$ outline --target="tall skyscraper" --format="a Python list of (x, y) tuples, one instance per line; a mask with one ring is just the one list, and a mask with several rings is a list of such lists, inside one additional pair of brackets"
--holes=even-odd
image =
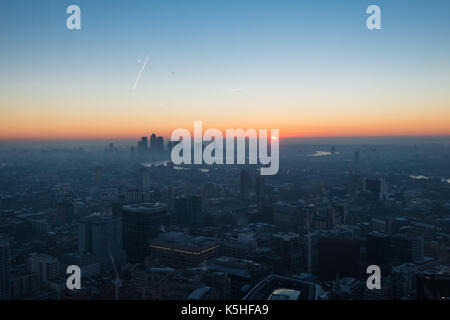
[(149, 239), (156, 237), (161, 232), (162, 226), (167, 223), (167, 209), (166, 204), (156, 203), (142, 203), (123, 206), (123, 244), (128, 257), (132, 261), (143, 261), (145, 257), (149, 252), (148, 243)]
[(83, 219), (79, 222), (78, 237), (78, 248), (80, 253), (85, 254), (93, 254), (101, 264), (102, 268), (107, 268), (111, 267), (111, 262), (108, 250), (109, 248), (117, 263), (121, 262), (123, 255), (123, 232), (122, 217), (107, 217), (91, 216)]
[(198, 226), (202, 224), (203, 215), (202, 214), (202, 198), (199, 196), (193, 195), (186, 197), (178, 197), (174, 200), (173, 209), (173, 215), (174, 223), (182, 225)]
[(140, 147), (140, 151), (142, 152), (146, 152), (148, 148), (148, 141), (147, 137), (143, 136), (144, 137), (141, 137)]
[(163, 152), (164, 150), (164, 138), (162, 136), (158, 136), (155, 143), (156, 147), (156, 150), (160, 152)]
[(369, 191), (373, 193), (379, 200), (386, 200), (387, 196), (388, 190), (387, 184), (384, 178), (376, 178), (372, 179), (368, 178), (364, 178), (363, 185), (364, 192), (365, 191)]
[(154, 150), (156, 146), (157, 138), (156, 134), (154, 133), (153, 133), (150, 138), (150, 148)]
[(9, 285), (10, 277), (10, 244), (8, 239), (4, 236), (0, 235), (0, 300), (8, 300), (10, 297), (10, 289)]

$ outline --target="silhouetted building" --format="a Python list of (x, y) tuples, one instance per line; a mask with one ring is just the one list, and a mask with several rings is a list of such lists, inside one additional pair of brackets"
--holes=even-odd
[(80, 220), (79, 224), (78, 239), (78, 249), (81, 254), (91, 254), (96, 257), (96, 261), (100, 262), (102, 268), (107, 268), (111, 267), (111, 259), (109, 253), (109, 249), (117, 264), (123, 261), (123, 222), (121, 217), (112, 217), (90, 216)]
[(68, 201), (62, 201), (57, 204), (56, 217), (56, 223), (59, 225), (63, 225), (67, 223), (70, 223), (75, 217), (75, 213), (73, 203), (72, 203)]
[(159, 152), (163, 152), (164, 150), (164, 138), (162, 136), (158, 136), (155, 143), (156, 150)]
[(399, 234), (392, 236), (391, 241), (393, 252), (398, 259), (402, 262), (422, 262), (424, 259), (424, 240), (423, 235), (402, 234)]
[(384, 178), (380, 178), (374, 179), (365, 178), (363, 184), (364, 191), (369, 191), (379, 199), (376, 200), (386, 200), (387, 196), (388, 189), (387, 188), (387, 184)]
[(160, 203), (141, 203), (137, 204), (127, 205), (123, 206), (123, 244), (128, 257), (134, 261), (142, 261), (147, 254), (149, 253), (148, 244), (149, 239), (154, 238), (161, 232), (162, 226), (167, 223), (167, 209), (165, 205)]
[(155, 133), (153, 133), (150, 137), (150, 149), (155, 150), (157, 142), (157, 137)]
[(192, 195), (187, 197), (184, 196), (175, 198), (173, 202), (173, 219), (174, 223), (181, 225), (185, 225), (198, 226), (203, 223), (202, 198), (200, 196), (196, 196)]
[(390, 237), (384, 233), (376, 232), (372, 232), (367, 235), (366, 244), (367, 261), (369, 264), (373, 264), (377, 265), (381, 267), (389, 263), (391, 258), (391, 244)]
[(142, 138), (141, 136), (141, 139), (139, 151), (142, 152), (146, 152), (148, 149), (148, 141), (147, 137), (143, 136)]
[(301, 243), (299, 234), (293, 233), (276, 233), (272, 235), (271, 240), (272, 247), (275, 253), (281, 257), (283, 261), (285, 267), (292, 270), (297, 271), (299, 270), (301, 263)]
[(360, 257), (360, 246), (358, 241), (344, 238), (321, 238), (318, 243), (318, 255), (319, 277), (325, 280), (331, 280), (336, 279), (336, 276), (343, 277), (359, 277), (361, 274), (360, 263), (359, 265)]

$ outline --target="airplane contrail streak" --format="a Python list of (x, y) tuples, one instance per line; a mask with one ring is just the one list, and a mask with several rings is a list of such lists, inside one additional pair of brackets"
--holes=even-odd
[(147, 63), (150, 56), (150, 55), (151, 54), (147, 55), (146, 59), (139, 73), (133, 86), (133, 91), (135, 91), (135, 90), (140, 78), (143, 71), (146, 66)]

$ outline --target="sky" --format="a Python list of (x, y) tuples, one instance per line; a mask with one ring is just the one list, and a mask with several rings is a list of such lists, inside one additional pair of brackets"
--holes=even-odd
[[(0, 140), (73, 139), (128, 139), (156, 133), (168, 137), (175, 128), (192, 129), (194, 120), (203, 120), (203, 128), (279, 128), (281, 137), (397, 136), (450, 135), (450, 0), (370, 0), (323, 0), (267, 1), (263, 0), (145, 1), (1, 0), (0, 8)], [(69, 30), (66, 26), (66, 8), (74, 3), (81, 8), (81, 30)], [(368, 30), (366, 9), (371, 3), (381, 7), (381, 30)]]

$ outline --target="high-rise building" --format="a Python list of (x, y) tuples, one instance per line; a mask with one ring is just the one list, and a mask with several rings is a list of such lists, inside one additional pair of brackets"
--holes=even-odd
[(142, 152), (146, 152), (148, 148), (148, 141), (147, 137), (143, 136), (142, 138), (141, 136), (141, 140), (140, 151)]
[(8, 300), (10, 297), (10, 244), (8, 239), (4, 236), (0, 235), (0, 300)]
[(202, 214), (202, 199), (200, 196), (193, 195), (186, 197), (184, 196), (175, 198), (173, 202), (173, 222), (180, 225), (198, 226), (202, 224), (203, 215)]
[(60, 201), (57, 205), (56, 216), (56, 223), (60, 225), (63, 225), (67, 223), (70, 223), (75, 217), (74, 205), (70, 201), (64, 200)]
[(292, 270), (298, 271), (300, 266), (301, 260), (301, 243), (299, 234), (293, 233), (277, 233), (272, 235), (271, 241), (272, 247), (274, 251), (278, 256), (282, 257), (284, 265)]
[(156, 149), (157, 151), (162, 152), (164, 151), (164, 138), (162, 136), (158, 136), (155, 143)]
[(403, 262), (422, 262), (424, 259), (424, 239), (423, 235), (403, 234), (398, 234), (391, 237), (393, 252), (398, 259)]
[(365, 191), (369, 191), (373, 194), (379, 199), (377, 200), (386, 200), (387, 196), (388, 190), (387, 184), (384, 178), (373, 178), (375, 179), (364, 178), (363, 185), (364, 192)]
[(318, 259), (319, 275), (321, 279), (328, 280), (336, 279), (337, 276), (344, 277), (359, 277), (361, 273), (359, 262), (360, 260), (360, 246), (358, 241), (356, 240), (344, 238), (326, 237), (328, 238), (321, 238), (318, 243)]
[(167, 222), (167, 209), (166, 205), (158, 202), (154, 203), (142, 203), (123, 206), (123, 243), (127, 256), (133, 261), (143, 261), (145, 257), (149, 252), (149, 248), (148, 243), (149, 239), (154, 238), (161, 232), (162, 228)]
[(367, 260), (369, 264), (373, 264), (377, 265), (381, 267), (389, 263), (391, 256), (391, 242), (390, 238), (387, 234), (375, 231), (368, 234), (366, 240), (366, 246)]
[(111, 262), (109, 254), (109, 250), (110, 250), (117, 264), (118, 263), (123, 260), (123, 222), (121, 217), (113, 217), (92, 216), (80, 219), (78, 233), (78, 249), (81, 254), (86, 254), (88, 253), (94, 255), (97, 261), (100, 262), (102, 268), (107, 268), (111, 267)]
[(156, 134), (154, 132), (150, 137), (150, 147), (153, 151), (156, 148), (157, 138)]

